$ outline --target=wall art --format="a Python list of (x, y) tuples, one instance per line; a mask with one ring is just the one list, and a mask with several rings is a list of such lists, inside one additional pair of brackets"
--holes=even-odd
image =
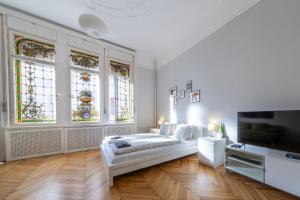
[(192, 80), (190, 80), (186, 82), (186, 91), (188, 92), (192, 92)]
[(173, 86), (175, 87), (170, 88), (169, 92), (170, 96), (175, 97), (177, 96), (177, 86)]
[(189, 93), (189, 102), (191, 103), (200, 102), (200, 90), (195, 90), (197, 91), (193, 91)]

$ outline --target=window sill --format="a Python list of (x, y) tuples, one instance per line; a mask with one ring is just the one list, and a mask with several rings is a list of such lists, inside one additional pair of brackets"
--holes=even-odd
[(63, 124), (51, 124), (47, 123), (47, 124), (23, 125), (16, 125), (8, 127), (5, 128), (6, 131), (17, 130), (33, 129), (34, 128), (38, 129), (57, 128), (73, 128), (92, 127), (99, 127), (119, 125), (134, 125), (134, 122), (132, 121), (128, 121), (126, 122), (115, 122), (97, 123), (81, 123)]

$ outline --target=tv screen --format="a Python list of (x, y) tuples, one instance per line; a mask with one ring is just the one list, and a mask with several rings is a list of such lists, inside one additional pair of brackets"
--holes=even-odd
[(238, 142), (240, 143), (249, 144), (292, 152), (300, 153), (300, 110), (292, 110), (288, 111), (270, 111), (248, 112), (238, 112)]

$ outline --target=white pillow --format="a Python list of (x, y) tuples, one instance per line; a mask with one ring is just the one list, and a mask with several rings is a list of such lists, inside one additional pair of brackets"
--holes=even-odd
[(175, 137), (176, 137), (181, 140), (188, 140), (190, 136), (190, 131), (191, 127), (188, 125), (179, 125), (176, 127), (175, 134), (174, 132)]
[(190, 129), (187, 136), (187, 140), (193, 139), (196, 131), (197, 131), (195, 126), (190, 126)]
[(175, 124), (171, 124), (170, 131), (170, 135), (174, 135), (176, 128), (177, 125)]
[(162, 124), (160, 126), (160, 135), (169, 135), (171, 130), (171, 126), (173, 125), (166, 123)]

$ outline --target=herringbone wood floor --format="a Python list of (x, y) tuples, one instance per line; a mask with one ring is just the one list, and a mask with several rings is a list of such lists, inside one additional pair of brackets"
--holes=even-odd
[(265, 185), (235, 174), (226, 174), (225, 170), (221, 167), (215, 170), (198, 163), (197, 157), (194, 155), (145, 169), (115, 178), (115, 186), (109, 189), (98, 150), (81, 152), (36, 158), (12, 162), (0, 166), (0, 199), (26, 199), (30, 200), (81, 199), (99, 199), (103, 200), (107, 199), (118, 200), (169, 199), (189, 200), (198, 199), (202, 200), (215, 199), (225, 200), (229, 199), (262, 200), (282, 200), (299, 199), (295, 197)]

